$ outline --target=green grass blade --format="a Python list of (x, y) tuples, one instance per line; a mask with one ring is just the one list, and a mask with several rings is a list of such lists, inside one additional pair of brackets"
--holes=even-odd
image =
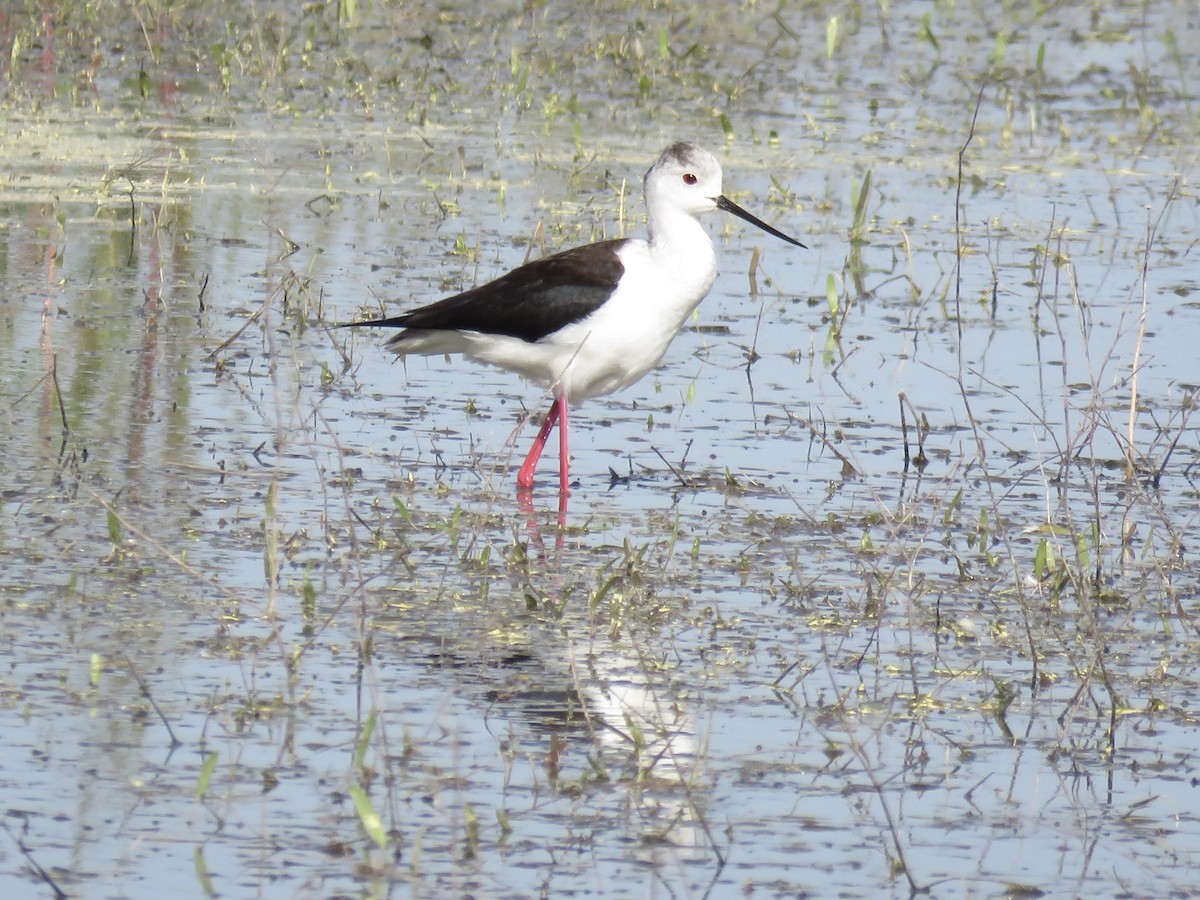
[(349, 792), (364, 831), (381, 849), (386, 848), (388, 837), (381, 818), (375, 809), (369, 798), (359, 785), (350, 785)]
[(197, 800), (203, 800), (206, 794), (219, 759), (219, 754), (216, 752), (212, 752), (205, 757), (197, 782), (195, 791)]

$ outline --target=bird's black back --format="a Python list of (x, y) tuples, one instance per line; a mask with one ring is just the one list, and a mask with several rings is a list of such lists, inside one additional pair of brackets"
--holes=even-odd
[(426, 330), (461, 330), (508, 336), (532, 342), (591, 315), (611, 296), (625, 269), (616, 252), (625, 240), (608, 240), (571, 249), (525, 264), (490, 282), (396, 317), (351, 323), (355, 326), (395, 327)]

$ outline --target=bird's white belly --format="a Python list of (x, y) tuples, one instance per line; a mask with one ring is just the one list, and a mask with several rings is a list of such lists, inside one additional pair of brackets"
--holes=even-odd
[(624, 323), (623, 327), (613, 328), (611, 322), (602, 317), (594, 316), (557, 334), (546, 340), (560, 348), (564, 364), (557, 379), (569, 399), (574, 401), (618, 391), (630, 386), (659, 364), (678, 329), (673, 327), (657, 331)]
[(677, 328), (666, 331), (625, 327), (615, 330), (607, 319), (594, 316), (536, 342), (471, 332), (458, 332), (432, 345), (407, 347), (408, 352), (460, 352), (470, 358), (516, 372), (539, 385), (559, 387), (571, 402), (622, 390), (637, 381), (660, 362)]

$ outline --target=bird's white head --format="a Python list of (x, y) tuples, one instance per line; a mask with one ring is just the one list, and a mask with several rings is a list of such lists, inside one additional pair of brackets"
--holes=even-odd
[(687, 141), (674, 144), (666, 149), (646, 174), (644, 181), (644, 191), (647, 207), (651, 212), (673, 210), (694, 216), (717, 209), (717, 199), (722, 195), (722, 170), (716, 158), (695, 144)]
[(717, 159), (694, 143), (684, 141), (676, 143), (665, 150), (647, 173), (644, 180), (644, 191), (653, 243), (656, 226), (667, 227), (666, 223), (681, 214), (692, 217), (717, 209), (730, 213), (764, 231), (793, 245), (801, 247), (805, 245), (762, 221), (722, 195), (722, 171)]

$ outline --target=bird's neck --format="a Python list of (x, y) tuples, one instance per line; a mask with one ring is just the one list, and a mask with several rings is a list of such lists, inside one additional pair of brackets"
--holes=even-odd
[(649, 247), (652, 255), (665, 264), (677, 259), (681, 264), (700, 268), (715, 266), (715, 252), (708, 233), (697, 219), (689, 215), (680, 213), (659, 216), (649, 222)]
[(671, 316), (676, 330), (711, 289), (717, 273), (715, 250), (707, 232), (698, 220), (690, 215), (680, 215), (650, 222), (648, 248), (653, 268), (664, 287), (659, 302), (671, 308)]

